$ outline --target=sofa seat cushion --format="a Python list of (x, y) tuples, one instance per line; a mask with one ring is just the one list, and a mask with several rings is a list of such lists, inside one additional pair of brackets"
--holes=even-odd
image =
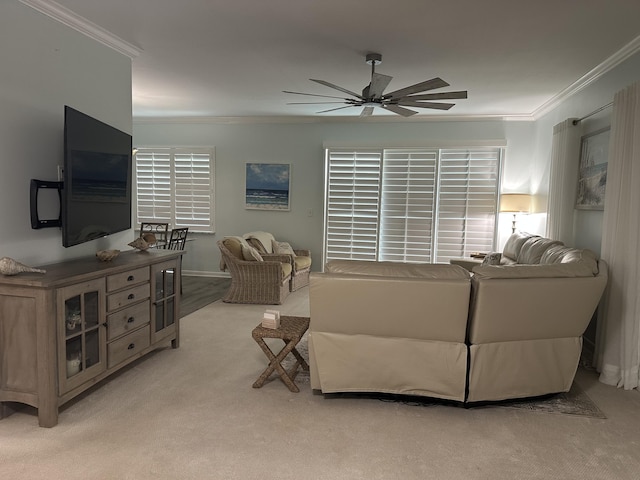
[(546, 251), (541, 258), (540, 264), (554, 264), (577, 263), (583, 264), (586, 268), (590, 269), (593, 275), (598, 275), (598, 262), (596, 254), (592, 251), (588, 249), (579, 249), (563, 246), (553, 246)]
[(325, 265), (325, 272), (332, 273), (379, 276), (411, 278), (454, 279), (462, 280), (469, 279), (470, 275), (468, 271), (462, 267), (457, 265), (437, 264), (428, 264), (366, 261), (354, 260), (332, 260)]
[(514, 232), (508, 239), (505, 244), (503, 248), (502, 257), (502, 263), (516, 263), (519, 254), (523, 244), (528, 240), (533, 237), (537, 237), (538, 236), (527, 233), (521, 232)]
[(539, 265), (522, 265), (478, 266), (473, 269), (473, 273), (476, 279), (491, 279), (508, 278), (512, 279), (521, 278), (559, 278), (582, 277), (589, 277), (594, 275), (591, 268), (587, 264), (578, 262), (570, 263)]
[(518, 254), (517, 261), (518, 264), (539, 264), (541, 258), (545, 251), (551, 247), (559, 245), (561, 246), (564, 244), (560, 241), (542, 237), (532, 237), (524, 242)]

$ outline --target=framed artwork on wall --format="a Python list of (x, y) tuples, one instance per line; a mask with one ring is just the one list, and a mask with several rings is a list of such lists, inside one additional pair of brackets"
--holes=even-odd
[(582, 137), (581, 144), (576, 209), (589, 210), (603, 210), (604, 206), (607, 176), (608, 155), (610, 131), (610, 126), (586, 135)]
[(246, 163), (245, 190), (245, 209), (290, 211), (290, 164), (262, 163)]

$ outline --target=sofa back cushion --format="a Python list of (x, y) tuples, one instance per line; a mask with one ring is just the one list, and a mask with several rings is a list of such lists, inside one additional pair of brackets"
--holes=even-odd
[(505, 244), (503, 248), (502, 257), (505, 263), (514, 263), (516, 262), (521, 249), (524, 242), (531, 238), (537, 236), (522, 232), (514, 232), (509, 238)]
[(598, 262), (596, 254), (592, 251), (588, 249), (579, 249), (563, 246), (553, 246), (544, 252), (540, 260), (540, 264), (580, 264), (586, 269), (590, 270), (593, 275), (598, 275)]
[(533, 237), (526, 240), (522, 245), (517, 257), (517, 264), (539, 264), (542, 256), (548, 248), (555, 246), (561, 246), (564, 244), (560, 241), (542, 237)]

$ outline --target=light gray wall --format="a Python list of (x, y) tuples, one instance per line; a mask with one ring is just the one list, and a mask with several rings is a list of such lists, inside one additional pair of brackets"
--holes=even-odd
[[(29, 201), (29, 179), (57, 180), (57, 165), (63, 164), (63, 140), (64, 104), (68, 105), (128, 133), (132, 131), (131, 104), (131, 60), (126, 57), (18, 2), (12, 0), (0, 2), (0, 145), (0, 257), (7, 256), (30, 265), (40, 265), (64, 259), (93, 254), (98, 250), (108, 248), (126, 249), (134, 234), (131, 230), (82, 245), (68, 248), (62, 247), (61, 231), (57, 228), (32, 230), (30, 224)], [(43, 217), (56, 216), (59, 212), (57, 194), (48, 197), (43, 194), (44, 203), (53, 204), (42, 210)]]
[[(271, 231), (277, 239), (288, 241), (296, 248), (311, 249), (314, 260), (314, 269), (320, 269), (323, 231), (324, 177), (324, 144), (336, 144), (358, 146), (374, 146), (415, 145), (443, 142), (507, 140), (505, 174), (509, 184), (528, 189), (530, 175), (534, 128), (532, 122), (474, 121), (460, 122), (400, 122), (388, 123), (355, 121), (334, 123), (244, 123), (228, 124), (190, 120), (169, 122), (134, 119), (134, 145), (139, 147), (152, 146), (215, 146), (216, 162), (216, 233), (212, 235), (190, 235), (196, 240), (188, 244), (183, 266), (186, 273), (219, 274), (219, 250), (214, 242), (228, 235), (241, 235), (253, 230)], [(291, 212), (244, 210), (244, 179), (246, 162), (291, 163)]]
[[(556, 108), (541, 118), (536, 122), (535, 135), (536, 150), (535, 155), (535, 167), (532, 182), (539, 183), (543, 187), (543, 191), (548, 193), (548, 177), (550, 165), (553, 126), (569, 118), (580, 118), (611, 102), (616, 92), (640, 80), (640, 52), (636, 54), (580, 91), (563, 102)], [(603, 211), (574, 210), (573, 222), (574, 226), (573, 245), (582, 248), (589, 248), (599, 253), (601, 245)], [(591, 133), (605, 126), (610, 126), (612, 108), (608, 108), (599, 113), (585, 120), (580, 123), (583, 135)]]

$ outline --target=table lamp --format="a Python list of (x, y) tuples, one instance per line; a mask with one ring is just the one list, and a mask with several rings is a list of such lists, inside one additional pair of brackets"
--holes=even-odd
[(512, 233), (515, 233), (516, 229), (516, 215), (519, 213), (528, 213), (530, 212), (532, 196), (529, 194), (509, 193), (511, 194), (501, 194), (500, 199), (499, 211), (502, 213), (513, 213), (512, 228)]

